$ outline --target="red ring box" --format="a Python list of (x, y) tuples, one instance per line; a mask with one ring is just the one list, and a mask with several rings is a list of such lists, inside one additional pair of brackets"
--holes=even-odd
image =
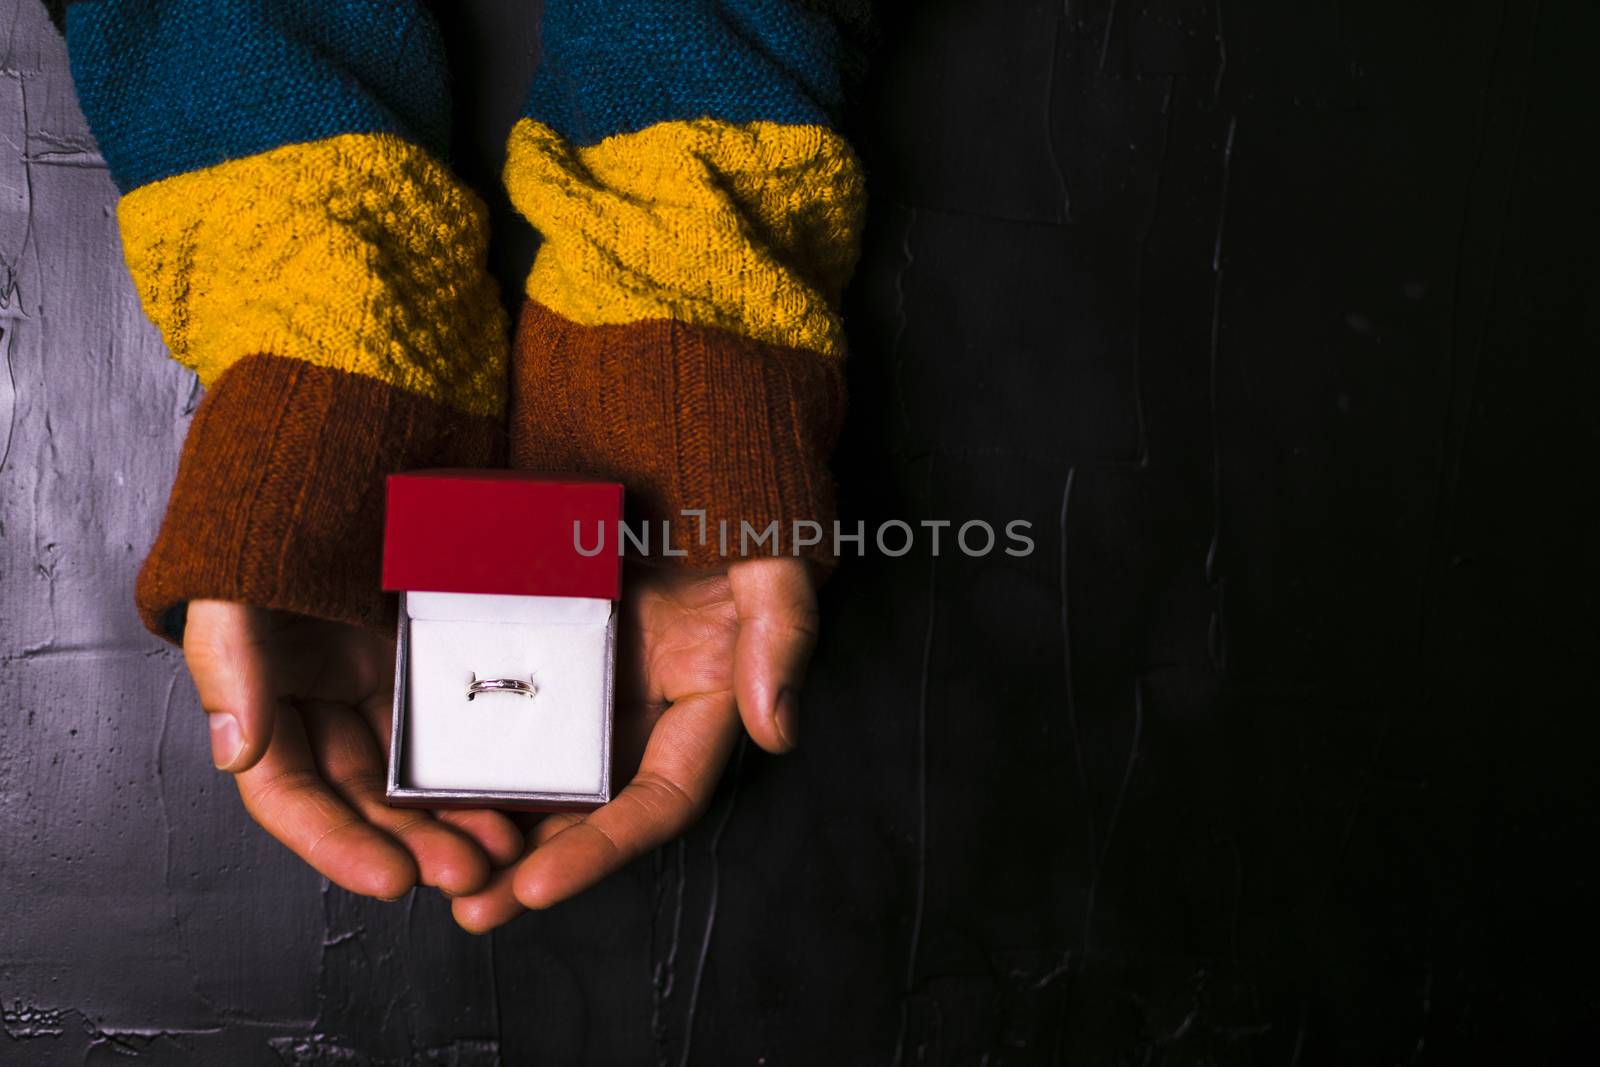
[[(622, 517), (623, 489), (616, 483), (516, 471), (442, 469), (401, 473), (388, 478), (382, 588), (400, 593), (394, 707), (386, 799), (394, 806), (485, 807), (537, 811), (590, 809), (610, 800), (617, 612), (621, 560), (616, 550), (584, 553), (578, 546), (596, 544), (597, 525), (614, 533)], [(471, 681), (501, 679), (528, 682), (537, 692), (480, 692), (468, 700)]]

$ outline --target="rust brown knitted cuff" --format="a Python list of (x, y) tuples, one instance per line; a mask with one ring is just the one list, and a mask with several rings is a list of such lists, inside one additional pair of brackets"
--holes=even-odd
[(239, 360), (215, 382), (200, 404), (184, 446), (175, 483), (159, 534), (138, 578), (136, 596), (143, 622), (157, 634), (179, 642), (185, 605), (192, 599), (222, 599), (381, 629), (393, 625), (393, 604), (378, 589), (385, 476), (415, 466), (492, 466), (503, 458), (503, 432), (489, 416), (471, 416), (368, 377), (280, 357), (254, 356)]
[[(833, 557), (834, 490), (826, 463), (842, 420), (845, 400), (840, 358), (764, 344), (721, 330), (666, 319), (600, 326), (578, 325), (531, 299), (524, 303), (512, 356), (511, 457), (513, 467), (605, 477), (624, 482), (630, 497), (630, 523), (651, 523), (651, 559), (698, 568), (717, 568), (743, 555), (796, 555), (827, 565)], [(668, 557), (659, 551), (662, 520), (670, 521), (673, 547), (685, 555)], [(754, 545), (740, 534), (745, 525), (763, 535), (776, 526), (776, 535)], [(706, 520), (684, 516), (685, 511), (704, 511)]]

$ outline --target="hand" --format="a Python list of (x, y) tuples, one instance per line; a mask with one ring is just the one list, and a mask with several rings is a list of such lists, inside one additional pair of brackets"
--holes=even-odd
[(808, 565), (796, 559), (762, 559), (736, 562), (725, 573), (703, 574), (663, 571), (637, 576), (626, 594), (617, 714), (618, 746), (637, 760), (638, 773), (611, 803), (585, 815), (548, 816), (532, 831), (526, 856), (513, 868), (496, 872), (484, 891), (452, 901), (453, 915), (463, 928), (481, 934), (509, 920), (526, 908), (543, 908), (573, 896), (688, 828), (706, 807), (739, 734), (740, 721), (758, 745), (776, 754), (790, 750), (797, 740), (798, 692), (816, 639), (818, 616)]
[(471, 893), (484, 887), (492, 867), (512, 863), (522, 852), (522, 835), (506, 816), (492, 811), (429, 812), (389, 808), (385, 803), (385, 759), (390, 736), (394, 661), (393, 641), (355, 627), (221, 601), (193, 601), (188, 607), (183, 652), (210, 724), (213, 759), (219, 769), (233, 773), (247, 812), (266, 830), (330, 880), (354, 893), (395, 900), (420, 882), (451, 894)]

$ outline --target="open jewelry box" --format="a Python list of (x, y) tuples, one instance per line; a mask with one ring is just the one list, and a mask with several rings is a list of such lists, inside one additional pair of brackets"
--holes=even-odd
[[(612, 542), (622, 514), (622, 486), (612, 483), (499, 470), (428, 470), (393, 475), (388, 483), (382, 587), (400, 593), (394, 702), (387, 794), (391, 806), (484, 807), (537, 811), (588, 809), (610, 800), (614, 671), (621, 560)], [(601, 551), (580, 552), (578, 545), (595, 545), (597, 525), (608, 533)]]

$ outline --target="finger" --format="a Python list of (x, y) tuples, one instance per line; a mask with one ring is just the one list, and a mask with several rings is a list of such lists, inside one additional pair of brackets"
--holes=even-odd
[(738, 718), (731, 692), (692, 695), (674, 703), (663, 715), (647, 747), (638, 774), (614, 800), (555, 833), (516, 867), (513, 887), (516, 898), (527, 908), (544, 908), (581, 892), (648, 850), (683, 832), (705, 808), (738, 734)]
[[(491, 877), (489, 884), (480, 892), (452, 899), (452, 914), (458, 924), (469, 933), (484, 934), (524, 913), (526, 909), (515, 897), (513, 886), (515, 871), (498, 869)], [(547, 816), (529, 829), (526, 851), (530, 852), (574, 824), (583, 821), (581, 815), (567, 813)]]
[(513, 888), (515, 869), (508, 867), (494, 872), (488, 884), (477, 893), (455, 898), (451, 902), (452, 916), (460, 927), (470, 933), (477, 934), (487, 933), (525, 912), (525, 908), (516, 898)]
[[(523, 853), (523, 836), (513, 821), (502, 813), (486, 809), (448, 810), (434, 812), (435, 818), (450, 825), (477, 844), (493, 866), (500, 867), (514, 863)], [(381, 758), (386, 763), (390, 754), (392, 727), (392, 686), (384, 686), (360, 704), (360, 712), (370, 726), (371, 734), (379, 747)]]
[[(457, 897), (450, 902), (450, 911), (459, 926), (470, 934), (484, 934), (515, 919), (526, 910), (512, 888), (516, 870), (502, 869), (490, 874), (490, 883), (475, 893)], [(527, 856), (557, 833), (583, 818), (577, 814), (556, 814), (552, 817), (535, 814), (518, 814), (514, 821), (518, 826), (517, 834), (527, 843), (516, 852), (518, 857)]]
[(389, 836), (375, 828), (342, 800), (319, 774), (299, 714), (291, 709), (275, 717), (273, 735), (265, 755), (249, 770), (234, 776), (247, 811), (262, 827), (332, 882), (355, 893), (393, 901), (414, 886), (418, 871), (410, 854)]
[(584, 815), (567, 813), (551, 816), (542, 821), (535, 829), (532, 835), (532, 844), (537, 847), (547, 843), (556, 836), (570, 827), (584, 820)]
[[(484, 890), (452, 900), (452, 915), (461, 928), (472, 934), (485, 934), (525, 912), (524, 906), (516, 899), (513, 886), (515, 871), (508, 868), (495, 871)], [(526, 838), (524, 849), (519, 851), (518, 856), (530, 854), (555, 832), (549, 828), (563, 829), (582, 818), (577, 815), (556, 815), (545, 817), (522, 815), (515, 820), (523, 826), (518, 835)]]
[(195, 684), (202, 708), (207, 712), (214, 764), (220, 769), (236, 773), (251, 768), (262, 758), (273, 732), (273, 721), (281, 706), (271, 681), (270, 667), (261, 641), (267, 622), (265, 613), (249, 606), (222, 601), (196, 600), (188, 604), (183, 645), (185, 660)]
[(524, 835), (504, 813), (487, 809), (470, 809), (466, 810), (446, 810), (436, 813), (439, 820), (451, 825), (475, 842), (483, 851), (494, 867), (505, 867), (515, 862), (523, 853)]
[(487, 857), (468, 836), (437, 820), (427, 811), (391, 808), (385, 801), (386, 774), (381, 754), (368, 724), (357, 712), (343, 705), (322, 703), (302, 705), (302, 718), (319, 768), (330, 785), (368, 822), (400, 842), (414, 859), (423, 885), (434, 886), (451, 895), (475, 892), (487, 882), (490, 871)]
[(790, 751), (798, 741), (798, 696), (818, 632), (818, 612), (813, 585), (807, 563), (794, 559), (764, 559), (738, 562), (729, 567), (729, 578), (739, 625), (734, 667), (734, 682), (738, 706), (747, 731), (762, 748), (775, 753)]

